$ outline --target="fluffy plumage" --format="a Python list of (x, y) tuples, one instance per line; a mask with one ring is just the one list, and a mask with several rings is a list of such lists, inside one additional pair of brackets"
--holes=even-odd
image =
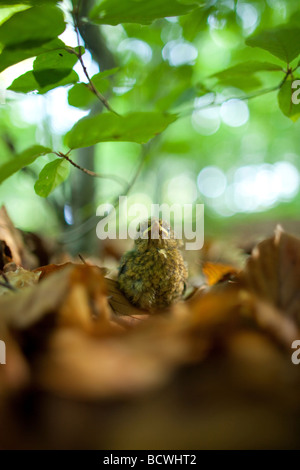
[(185, 283), (187, 279), (187, 269), (180, 251), (181, 241), (174, 238), (174, 234), (168, 224), (160, 219), (150, 218), (138, 226), (140, 236), (136, 238), (134, 249), (124, 254), (120, 263), (118, 280), (120, 289), (133, 304), (143, 309), (152, 310), (165, 308), (180, 299), (185, 289)]

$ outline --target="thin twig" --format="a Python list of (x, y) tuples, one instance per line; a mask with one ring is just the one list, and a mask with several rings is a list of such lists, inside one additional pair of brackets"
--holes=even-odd
[(78, 47), (78, 52), (73, 50), (73, 53), (75, 53), (82, 67), (84, 73), (89, 83), (90, 90), (91, 90), (104, 106), (108, 110), (118, 116), (120, 115), (112, 108), (107, 100), (97, 89), (93, 83), (89, 75), (86, 67), (83, 60), (80, 42), (79, 27), (79, 20), (80, 2), (79, 2), (73, 14), (74, 27), (77, 39)]
[[(71, 229), (63, 235), (62, 242), (65, 243), (71, 242), (76, 240), (92, 229), (99, 220), (98, 216), (93, 215), (82, 223), (79, 227), (73, 228)], [(148, 147), (150, 143), (143, 146), (138, 166), (134, 175), (130, 182), (128, 184), (125, 190), (115, 198), (112, 202), (112, 207), (109, 213), (114, 209), (116, 209), (119, 203), (119, 198), (122, 196), (127, 196), (127, 195), (135, 183), (140, 173), (147, 155)], [(108, 216), (109, 214), (105, 215)]]
[(83, 264), (87, 265), (86, 261), (85, 260), (81, 254), (79, 253), (78, 252), (78, 257), (79, 257)]
[(214, 101), (208, 104), (201, 107), (194, 107), (191, 109), (187, 110), (184, 112), (180, 113), (180, 117), (182, 117), (189, 114), (194, 111), (200, 111), (206, 109), (218, 107), (232, 100), (233, 99), (237, 99), (242, 101), (246, 101), (278, 90), (281, 88), (286, 81), (289, 75), (290, 75), (290, 71), (287, 71), (282, 81), (277, 85), (275, 87), (263, 89), (258, 91), (257, 92), (252, 94), (239, 97), (234, 96), (226, 99), (218, 103), (215, 101), (216, 97), (215, 95)]
[(127, 181), (124, 179), (116, 175), (110, 174), (100, 174), (92, 171), (80, 166), (68, 157), (68, 154), (64, 154), (61, 152), (55, 152), (57, 156), (58, 156), (65, 159), (76, 168), (80, 170), (86, 174), (90, 176), (104, 179), (108, 179), (113, 180), (119, 184), (125, 186), (123, 185), (127, 185)]
[[(143, 146), (139, 164), (135, 173), (132, 179), (128, 184), (126, 189), (125, 189), (124, 193), (118, 196), (117, 201), (118, 201), (120, 196), (126, 196), (131, 189), (135, 183), (142, 169), (144, 162), (146, 158), (147, 154), (146, 146)], [(114, 203), (114, 207), (116, 207), (117, 203), (116, 206)]]
[(297, 65), (292, 69), (292, 72), (295, 72), (300, 66), (300, 60)]

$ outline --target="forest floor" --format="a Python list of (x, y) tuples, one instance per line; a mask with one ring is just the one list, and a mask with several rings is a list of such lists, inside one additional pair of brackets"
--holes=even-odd
[(0, 339), (6, 345), (6, 364), (0, 364), (0, 449), (200, 449), (299, 448), (300, 419), (300, 369), (295, 341), (300, 339), (300, 239), (277, 227), (274, 235), (259, 242), (249, 254), (240, 250), (236, 258), (226, 262), (218, 256), (218, 241), (207, 242), (198, 258), (193, 255), (190, 264), (190, 286), (184, 299), (165, 310), (152, 313), (135, 308), (121, 293), (112, 271), (106, 268), (118, 263), (118, 252), (107, 246), (103, 260), (85, 259), (74, 261), (64, 253), (58, 256), (53, 246), (38, 236), (17, 231), (3, 207), (0, 212)]

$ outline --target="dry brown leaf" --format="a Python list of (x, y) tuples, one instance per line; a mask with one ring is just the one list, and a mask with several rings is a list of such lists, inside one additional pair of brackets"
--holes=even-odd
[(70, 275), (70, 279), (69, 292), (59, 309), (59, 324), (65, 326), (76, 326), (92, 334), (103, 333), (110, 330), (111, 326), (109, 322), (111, 313), (107, 299), (107, 288), (105, 279), (101, 273), (101, 269), (94, 266), (84, 265), (73, 265)]
[[(77, 267), (83, 266), (83, 264), (74, 263), (68, 261), (68, 262), (60, 264), (50, 264), (43, 266), (37, 268), (32, 271), (37, 272), (41, 273), (40, 274), (40, 280), (49, 276), (49, 275), (61, 270), (68, 266)], [(96, 269), (98, 273), (102, 274), (103, 276), (107, 273), (107, 269), (86, 263), (84, 263), (84, 266), (87, 266)]]
[(5, 265), (12, 262), (12, 254), (10, 249), (6, 242), (4, 240), (0, 240), (0, 271), (2, 271)]
[(118, 282), (112, 279), (106, 278), (106, 282), (108, 287), (108, 297), (109, 303), (112, 309), (116, 315), (128, 316), (134, 319), (137, 315), (140, 318), (142, 315), (145, 319), (150, 315), (146, 310), (139, 309), (132, 305), (119, 289), (118, 286)]
[[(4, 327), (0, 329), (2, 339), (6, 341), (9, 358), (5, 367), (1, 369), (0, 378), (3, 378), (3, 390), (23, 385), (29, 378), (29, 370), (25, 359), (22, 355), (18, 346), (12, 338), (8, 330), (14, 331), (23, 330), (28, 335), (31, 348), (35, 340), (36, 334), (32, 335), (33, 328), (48, 314), (55, 315), (56, 320), (43, 325), (43, 337), (37, 332), (37, 347), (45, 345), (44, 339), (51, 338), (51, 334), (65, 329), (66, 325), (72, 325), (81, 335), (83, 331), (93, 334), (119, 332), (121, 328), (108, 321), (110, 312), (107, 301), (105, 280), (97, 268), (85, 265), (69, 265), (54, 272), (37, 284), (18, 291), (10, 296), (2, 296), (0, 303), (1, 323)], [(25, 272), (33, 276), (38, 279), (38, 273)], [(19, 275), (18, 273), (8, 272), (7, 276)]]
[(31, 254), (24, 244), (20, 231), (15, 228), (10, 218), (7, 213), (6, 209), (3, 205), (0, 209), (0, 240), (4, 241), (9, 248), (12, 256), (12, 260), (17, 264), (29, 269), (36, 266), (36, 260), (35, 256)]
[(248, 390), (259, 391), (264, 390), (268, 393), (272, 394), (271, 400), (277, 392), (282, 393), (282, 388), (288, 379), (290, 380), (296, 371), (290, 360), (290, 355), (287, 356), (282, 350), (278, 348), (272, 339), (259, 331), (253, 331), (244, 329), (240, 329), (230, 336), (226, 343), (226, 353), (228, 354), (231, 367), (235, 370), (235, 374), (239, 377), (243, 388)]
[(241, 276), (242, 281), (246, 288), (250, 290), (254, 295), (254, 306), (253, 311), (254, 317), (259, 327), (267, 331), (288, 348), (290, 348), (291, 342), (299, 336), (300, 316), (300, 240), (293, 236), (284, 232), (281, 227), (277, 227), (274, 236), (259, 243), (254, 249)]
[[(300, 327), (300, 240), (292, 235), (286, 233), (278, 226), (272, 238), (267, 239), (258, 244), (253, 251), (241, 276), (244, 286), (252, 292), (259, 299), (255, 307), (256, 317), (261, 327), (264, 322), (271, 326), (271, 312), (273, 311), (275, 324), (273, 330), (279, 331), (281, 329), (286, 333), (281, 337), (284, 343), (289, 336), (294, 336), (291, 325), (291, 321), (294, 321), (297, 326)], [(280, 328), (278, 324), (280, 313), (282, 316), (282, 324)]]
[(173, 306), (172, 313), (177, 319), (179, 326), (178, 334), (187, 337), (189, 348), (189, 355), (187, 359), (192, 362), (202, 360), (216, 347), (219, 347), (226, 337), (243, 325), (244, 316), (247, 312), (249, 308), (249, 296), (244, 296), (235, 285), (227, 285), (225, 289), (217, 289), (218, 285), (205, 293), (199, 291), (196, 295), (186, 302), (181, 302)]
[(185, 303), (189, 312), (189, 321), (192, 327), (195, 327), (207, 329), (213, 328), (219, 325), (235, 324), (243, 311), (249, 308), (249, 295), (245, 295), (237, 285), (233, 284), (229, 284), (224, 286), (215, 286), (208, 291), (205, 292), (201, 291)]
[(13, 261), (20, 266), (22, 258), (21, 253), (23, 244), (21, 235), (14, 226), (12, 222), (7, 213), (6, 209), (3, 205), (0, 209), (0, 239), (4, 241), (7, 246), (8, 246), (12, 256)]
[(39, 359), (38, 383), (42, 387), (60, 394), (85, 399), (129, 395), (139, 393), (160, 386), (173, 375), (175, 370), (184, 364), (203, 361), (214, 347), (226, 341), (229, 336), (241, 326), (241, 312), (249, 307), (249, 294), (244, 294), (235, 286), (217, 293), (211, 292), (189, 301), (176, 303), (172, 309), (159, 315), (152, 315), (136, 324), (135, 328), (118, 335), (112, 335), (93, 338), (77, 328), (63, 328), (54, 332), (50, 340), (48, 349)]
[(33, 324), (40, 320), (46, 313), (55, 313), (60, 305), (61, 305), (69, 290), (70, 282), (70, 277), (71, 267), (54, 274), (50, 277), (35, 285), (19, 291), (10, 296), (2, 296), (0, 299), (0, 313), (6, 324), (13, 328), (22, 329), (28, 328)]
[(14, 290), (8, 288), (4, 286), (0, 286), (0, 296), (5, 295), (15, 295), (15, 290), (19, 290), (28, 287), (32, 286), (38, 283), (40, 274), (37, 272), (33, 272), (26, 270), (21, 267), (16, 267), (15, 271), (6, 271), (5, 275), (5, 279)]
[(45, 278), (54, 273), (66, 268), (66, 267), (77, 266), (77, 265), (70, 262), (65, 262), (67, 263), (59, 264), (51, 264), (39, 267), (33, 270), (33, 272), (41, 273), (39, 279), (41, 280)]
[(291, 348), (291, 345), (294, 340), (299, 338), (299, 330), (294, 320), (291, 318), (282, 314), (283, 312), (268, 302), (265, 302), (259, 299), (255, 299), (254, 304), (253, 314), (256, 321), (259, 327), (263, 330), (269, 332), (272, 336), (276, 338), (284, 345), (289, 349)]
[(286, 233), (277, 227), (275, 234), (272, 238), (265, 240), (257, 245), (248, 261), (243, 274), (244, 280), (248, 288), (265, 301), (269, 302), (289, 316), (297, 321), (300, 326), (300, 239)]
[(219, 263), (203, 262), (202, 270), (207, 280), (209, 286), (225, 281), (234, 279), (237, 274), (238, 274), (238, 270), (232, 266)]
[[(48, 313), (56, 313), (58, 325), (72, 325), (94, 334), (102, 332), (109, 327), (110, 311), (107, 300), (107, 290), (105, 280), (98, 268), (86, 265), (75, 265), (70, 263), (53, 271), (36, 285), (13, 293), (9, 296), (0, 296), (0, 311), (8, 324), (16, 328), (28, 328)], [(37, 280), (39, 271), (33, 273), (27, 272)], [(14, 272), (8, 272), (7, 277), (13, 278)]]
[(84, 399), (98, 399), (102, 397), (110, 397), (132, 395), (157, 387), (168, 380), (179, 360), (185, 357), (177, 342), (172, 346), (174, 340), (171, 336), (168, 344), (165, 337), (153, 335), (152, 330), (139, 332), (135, 330), (130, 334), (115, 337), (93, 338), (74, 328), (62, 328), (55, 333), (50, 340), (47, 352), (39, 357), (39, 366), (37, 379), (39, 386), (63, 395)]

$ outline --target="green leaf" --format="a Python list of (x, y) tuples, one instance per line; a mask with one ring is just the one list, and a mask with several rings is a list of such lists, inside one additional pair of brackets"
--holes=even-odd
[(65, 48), (59, 48), (39, 55), (35, 60), (33, 66), (33, 71), (27, 72), (16, 79), (15, 79), (8, 89), (12, 91), (27, 93), (31, 91), (38, 91), (41, 95), (54, 88), (72, 83), (76, 83), (78, 80), (78, 75), (72, 69), (78, 59), (77, 55), (70, 52)]
[(66, 47), (64, 43), (59, 39), (54, 39), (40, 46), (36, 45), (32, 47), (22, 47), (22, 45), (15, 47), (5, 47), (0, 55), (0, 72), (11, 66), (28, 58), (34, 57), (38, 55), (49, 51), (56, 50)]
[(248, 91), (253, 90), (259, 88), (262, 84), (261, 80), (254, 75), (251, 75), (247, 76), (234, 76), (218, 80), (218, 85), (222, 87), (233, 87), (244, 91)]
[[(284, 83), (280, 89), (278, 93), (278, 100), (279, 106), (284, 115), (290, 118), (294, 123), (298, 120), (300, 116), (300, 94), (299, 90), (300, 86), (300, 81), (299, 79), (292, 79), (290, 76)], [(297, 80), (299, 81), (299, 83), (296, 83)]]
[(38, 145), (34, 145), (24, 151), (18, 155), (14, 156), (13, 159), (7, 162), (0, 166), (0, 184), (5, 180), (18, 171), (24, 167), (34, 162), (38, 156), (44, 155), (51, 152), (51, 149)]
[(294, 27), (287, 27), (285, 24), (284, 26), (262, 32), (251, 37), (246, 40), (246, 44), (252, 47), (258, 47), (268, 51), (275, 56), (287, 63), (289, 63), (297, 57), (300, 53), (300, 28)]
[(65, 141), (70, 148), (78, 148), (91, 146), (99, 142), (117, 141), (144, 143), (163, 131), (166, 127), (177, 119), (176, 115), (157, 112), (136, 112), (121, 116), (106, 113), (91, 117), (84, 118), (77, 122), (70, 131), (66, 134)]
[[(89, 85), (85, 83), (78, 83), (71, 88), (68, 93), (68, 100), (69, 104), (75, 107), (82, 108), (87, 108), (94, 102), (98, 99), (95, 95), (90, 89)], [(91, 79), (94, 85), (99, 92), (103, 94), (108, 90), (110, 83), (105, 77), (112, 75), (117, 72), (120, 68), (114, 68), (94, 75)]]
[[(27, 93), (33, 91), (38, 91), (39, 94), (44, 94), (50, 90), (58, 87), (67, 85), (72, 84), (77, 82), (79, 78), (77, 74), (74, 70), (70, 70), (72, 71), (68, 75), (57, 82), (50, 84), (46, 86), (41, 86), (37, 81), (33, 72), (31, 71), (27, 72), (16, 79), (13, 82), (7, 89), (16, 92)], [(50, 73), (53, 71), (49, 71)]]
[[(49, 51), (38, 56), (35, 60), (32, 68), (36, 71), (50, 69), (72, 69), (76, 63), (78, 59), (77, 54), (73, 53), (71, 48), (67, 48), (63, 47), (63, 48), (55, 50)], [(80, 46), (81, 54), (84, 54), (84, 48)], [(77, 46), (73, 51), (79, 52), (79, 48)]]
[(183, 30), (182, 34), (185, 39), (191, 42), (194, 41), (199, 31), (203, 31), (206, 27), (207, 19), (208, 15), (208, 11), (206, 8), (198, 9), (182, 17), (178, 20)]
[(212, 74), (209, 78), (214, 78), (218, 79), (218, 85), (226, 87), (234, 87), (246, 91), (252, 90), (258, 88), (261, 84), (261, 80), (254, 75), (259, 72), (268, 72), (279, 71), (283, 72), (282, 66), (268, 62), (264, 62), (253, 60), (240, 63), (235, 65), (216, 73)]
[(197, 4), (185, 4), (181, 3), (177, 0), (121, 0), (98, 0), (97, 3), (90, 13), (90, 19), (95, 22), (101, 24), (105, 24), (116, 25), (122, 23), (130, 23), (149, 24), (158, 18), (177, 16), (186, 14), (200, 6)]
[(282, 67), (276, 64), (271, 63), (267, 62), (263, 62), (252, 60), (254, 61), (249, 61), (238, 64), (216, 73), (210, 76), (215, 77), (221, 79), (226, 79), (230, 77), (243, 76), (250, 76), (248, 75), (263, 71), (282, 71)]
[[(78, 83), (73, 86), (68, 92), (68, 103), (72, 106), (80, 108), (88, 108), (91, 104), (92, 103), (97, 100), (97, 98), (94, 93), (90, 90), (89, 85), (85, 83)], [(99, 91), (101, 92), (100, 88)]]
[(63, 0), (1, 0), (0, 8), (3, 7), (14, 5), (22, 4), (27, 5), (36, 5), (48, 3), (53, 3), (53, 4), (57, 3)]
[(59, 158), (47, 164), (40, 172), (39, 177), (34, 186), (35, 192), (40, 196), (45, 198), (59, 185), (68, 177), (70, 168), (69, 164), (65, 159)]
[(60, 49), (58, 50), (52, 51), (39, 55), (35, 60), (33, 64), (33, 73), (36, 80), (42, 88), (43, 87), (58, 82), (63, 78), (69, 75), (71, 72), (78, 59), (76, 54), (69, 52), (65, 49)]
[(120, 69), (120, 67), (113, 67), (115, 68), (108, 69), (98, 73), (99, 74), (95, 74), (92, 78), (92, 80), (95, 80), (96, 78), (103, 79), (107, 77), (109, 77), (117, 73)]
[(16, 13), (0, 26), (0, 42), (4, 46), (10, 47), (17, 46), (20, 48), (25, 48), (32, 47), (38, 44), (42, 44), (55, 38), (63, 32), (65, 28), (64, 16), (61, 9), (52, 5), (42, 5), (38, 6), (35, 6), (26, 10)]

